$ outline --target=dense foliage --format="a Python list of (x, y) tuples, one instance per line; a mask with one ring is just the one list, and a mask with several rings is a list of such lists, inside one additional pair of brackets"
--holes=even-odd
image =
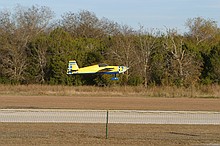
[[(200, 17), (188, 19), (185, 24), (189, 31), (184, 34), (179, 34), (176, 29), (168, 29), (164, 32), (156, 29), (145, 29), (142, 25), (138, 31), (128, 26), (118, 24), (105, 18), (99, 19), (94, 13), (87, 11), (81, 11), (77, 13), (70, 12), (63, 14), (59, 20), (55, 20), (53, 11), (46, 7), (33, 6), (29, 8), (18, 6), (11, 12), (7, 10), (0, 11), (0, 83), (19, 84), (52, 84), (75, 85), (106, 85), (117, 84), (142, 85), (146, 86), (151, 85), (167, 85), (188, 86), (194, 84), (207, 84), (220, 83), (220, 30), (217, 25), (217, 22), (210, 19), (205, 19)], [(111, 75), (77, 75), (72, 76), (66, 74), (68, 60), (75, 59), (80, 67), (103, 62), (113, 65), (124, 65), (130, 68), (126, 74), (119, 75), (121, 80), (114, 82), (110, 80)]]

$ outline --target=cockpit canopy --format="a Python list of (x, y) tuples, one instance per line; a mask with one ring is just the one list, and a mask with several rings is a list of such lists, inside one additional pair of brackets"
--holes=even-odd
[(104, 67), (108, 66), (108, 65), (104, 63), (101, 63), (97, 65), (100, 67)]

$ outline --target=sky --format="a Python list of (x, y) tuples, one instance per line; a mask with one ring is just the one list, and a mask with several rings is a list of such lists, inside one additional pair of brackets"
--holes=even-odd
[(6, 9), (13, 10), (18, 4), (22, 6), (29, 7), (34, 5), (50, 7), (55, 13), (56, 18), (61, 18), (61, 14), (62, 15), (67, 12), (72, 12), (77, 13), (83, 10), (87, 10), (95, 13), (97, 17), (101, 19), (104, 17), (116, 22), (122, 25), (127, 25), (137, 30), (141, 26), (147, 29), (153, 28), (157, 28), (161, 30), (168, 28), (174, 28), (181, 32), (186, 32), (188, 31), (185, 26), (185, 22), (190, 18), (201, 17), (212, 20), (217, 21), (218, 27), (220, 27), (220, 0), (107, 0), (46, 0), (0, 0), (0, 9), (1, 11)]

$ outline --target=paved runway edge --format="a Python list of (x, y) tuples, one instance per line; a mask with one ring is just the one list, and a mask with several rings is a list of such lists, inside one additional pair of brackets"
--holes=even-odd
[[(207, 124), (214, 125), (220, 125), (220, 112), (202, 111), (169, 111), (135, 110), (109, 110), (109, 123), (137, 124), (192, 124), (209, 125)], [(106, 123), (106, 116), (107, 110), (87, 110), (65, 109), (0, 109), (0, 122), (33, 123)]]

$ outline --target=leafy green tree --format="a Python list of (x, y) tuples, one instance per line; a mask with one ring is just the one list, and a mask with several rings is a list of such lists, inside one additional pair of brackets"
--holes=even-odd
[(134, 66), (138, 64), (137, 60), (136, 62), (137, 56), (135, 55), (138, 55), (136, 51), (134, 50), (136, 49), (135, 38), (136, 37), (132, 29), (133, 28), (131, 28), (127, 26), (121, 26), (123, 27), (119, 28), (120, 32), (119, 34), (115, 35), (111, 38), (112, 44), (110, 47), (109, 52), (109, 57), (112, 61), (113, 64), (123, 65), (128, 67), (131, 68), (131, 70), (129, 70), (126, 72), (126, 76), (125, 85), (128, 82), (130, 73), (129, 72), (131, 71)]
[(217, 22), (211, 19), (205, 19), (201, 17), (197, 17), (195, 18), (189, 19), (187, 20), (186, 25), (189, 29), (189, 31), (185, 37), (189, 38), (188, 39), (188, 42), (190, 42), (195, 50), (200, 52), (200, 56), (198, 53), (198, 57), (202, 56), (201, 57), (203, 62), (202, 67), (201, 75), (200, 78), (202, 83), (208, 84), (212, 82), (213, 82), (213, 72), (213, 67), (211, 62), (210, 55), (211, 49), (213, 52), (213, 44), (217, 44), (215, 43), (218, 42), (218, 39), (216, 39), (219, 34), (219, 29), (217, 26)]
[(9, 12), (5, 11), (6, 12), (1, 12), (0, 17), (0, 27), (2, 31), (1, 30), (0, 39), (0, 43), (1, 55), (0, 53), (1, 65), (2, 73), (6, 76), (11, 80), (17, 83), (22, 82), (25, 78), (25, 70), (27, 65), (26, 56), (27, 58), (25, 51), (28, 40), (28, 36), (25, 32), (25, 29), (21, 28), (18, 28), (16, 24), (16, 19), (14, 19), (15, 15), (14, 15)]
[(49, 38), (48, 38), (47, 34), (44, 33), (40, 34), (31, 40), (33, 41), (29, 43), (27, 51), (28, 57), (27, 57), (29, 64), (28, 62), (27, 73), (27, 82), (36, 83), (41, 83), (41, 84), (45, 83), (45, 73), (47, 62), (47, 57), (48, 45), (47, 43)]
[(184, 39), (183, 36), (178, 35), (176, 30), (169, 30), (168, 29), (167, 34), (165, 37), (164, 48), (167, 49), (168, 52), (170, 56), (169, 60), (170, 76), (175, 84), (180, 86), (185, 85), (191, 84), (198, 81), (199, 79), (200, 73), (201, 67), (200, 69), (201, 63), (199, 59), (198, 61), (197, 55), (195, 52), (187, 47)]
[(152, 50), (149, 60), (149, 84), (156, 85), (170, 85), (172, 84), (170, 80), (169, 70), (170, 64), (171, 63), (167, 60), (170, 60), (170, 56), (168, 52), (162, 45), (162, 37), (158, 38), (157, 37), (159, 44), (156, 48)]
[(147, 87), (148, 85), (150, 70), (149, 59), (150, 61), (151, 54), (158, 46), (158, 38), (161, 34), (160, 31), (152, 29), (147, 31), (142, 28), (139, 30), (138, 39), (137, 48), (136, 50), (138, 53), (137, 57), (138, 55), (137, 61), (139, 61), (139, 65), (138, 66), (142, 73), (141, 72), (143, 79), (144, 77), (144, 86)]
[(203, 81), (203, 83), (216, 83), (220, 84), (220, 44), (217, 45), (212, 47), (212, 48), (209, 55), (206, 55), (204, 58), (206, 57), (206, 63), (205, 61), (206, 65), (205, 63), (206, 66), (204, 66), (204, 70), (206, 74), (204, 75), (205, 77)]
[(104, 37), (107, 35), (111, 35), (115, 30), (115, 24), (107, 19), (106, 18), (100, 19), (92, 12), (84, 10), (83, 10), (78, 13), (69, 12), (62, 15), (62, 19), (60, 20), (60, 24), (62, 28), (63, 28), (67, 31), (73, 36), (77, 38), (83, 37), (86, 38), (99, 38), (99, 39)]
[(220, 84), (220, 44), (217, 45), (219, 46), (214, 46), (211, 51), (210, 54), (210, 61), (212, 65), (212, 67), (211, 71), (213, 71), (212, 76), (211, 75), (213, 82)]
[[(145, 30), (142, 27), (137, 31), (126, 25), (120, 25), (105, 18), (100, 19), (92, 12), (84, 10), (77, 13), (69, 12), (64, 14), (57, 24), (52, 23), (55, 14), (48, 7), (40, 6), (23, 7), (19, 5), (12, 11), (4, 10), (0, 12), (0, 83), (30, 83), (76, 85), (88, 85), (109, 86), (114, 84), (127, 85), (174, 85), (186, 86), (197, 83), (200, 79), (202, 83), (220, 83), (220, 59), (220, 43), (220, 30), (217, 25), (217, 22), (211, 19), (205, 19), (201, 17), (192, 18), (187, 20), (186, 26), (190, 30), (183, 35), (179, 34), (175, 29), (167, 29), (166, 33), (162, 35), (161, 31), (153, 29)], [(107, 63), (111, 65), (124, 65), (130, 68), (125, 74), (118, 75), (120, 80), (116, 82), (110, 81), (111, 75), (66, 75), (68, 61), (73, 59), (77, 61), (78, 65), (81, 67), (99, 63)]]
[(1, 11), (0, 16), (0, 28), (2, 32), (0, 35), (1, 42), (0, 46), (1, 50), (1, 56), (0, 58), (2, 63), (1, 65), (2, 73), (13, 81), (17, 83), (26, 82), (26, 78), (27, 72), (26, 72), (28, 64), (29, 63), (27, 57), (28, 44), (34, 36), (35, 36), (39, 33), (44, 31), (48, 25), (50, 20), (52, 19), (52, 13), (49, 8), (45, 7), (40, 7), (33, 6), (30, 8), (25, 8), (18, 5), (13, 13), (6, 11)]
[(73, 84), (72, 80), (70, 79), (71, 77), (66, 74), (68, 62), (70, 60), (75, 56), (78, 56), (76, 55), (77, 51), (75, 49), (75, 44), (72, 38), (69, 34), (70, 33), (65, 32), (63, 29), (57, 28), (50, 33), (48, 40), (47, 62), (46, 79), (50, 84)]
[(187, 20), (185, 25), (189, 28), (189, 32), (186, 34), (192, 37), (192, 39), (194, 39), (197, 46), (202, 43), (204, 42), (208, 43), (208, 41), (210, 42), (214, 38), (218, 31), (217, 22), (213, 20), (209, 19), (205, 19), (201, 17), (198, 17), (194, 18), (190, 18)]

